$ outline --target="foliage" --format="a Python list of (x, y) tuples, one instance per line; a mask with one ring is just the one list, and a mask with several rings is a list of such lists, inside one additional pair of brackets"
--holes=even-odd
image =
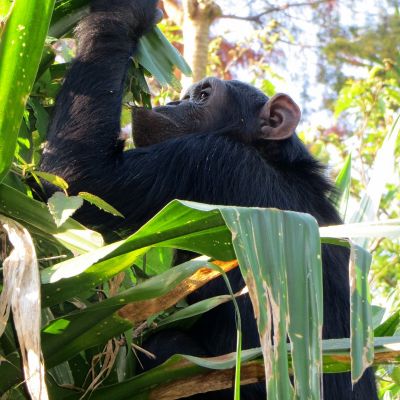
[[(346, 217), (356, 210), (361, 198), (367, 194), (366, 187), (375, 175), (375, 186), (368, 189), (373, 197), (377, 191), (382, 191), (382, 198), (376, 205), (378, 219), (399, 218), (400, 193), (399, 188), (400, 143), (398, 127), (390, 145), (390, 153), (385, 156), (385, 160), (377, 171), (372, 168), (378, 161), (377, 153), (385, 141), (385, 137), (398, 117), (400, 109), (400, 84), (398, 42), (395, 38), (396, 25), (390, 24), (384, 27), (383, 16), (381, 25), (373, 25), (363, 30), (352, 31), (353, 39), (338, 35), (336, 40), (326, 47), (326, 52), (332, 62), (342, 67), (356, 60), (355, 66), (370, 66), (365, 78), (341, 78), (337, 100), (333, 104), (337, 124), (330, 128), (321, 127), (321, 133), (317, 141), (311, 139), (313, 148), (320, 150), (328, 147), (330, 154), (336, 154), (339, 160), (343, 160), (352, 149), (352, 174), (349, 203)], [(373, 254), (371, 287), (376, 302), (386, 308), (385, 316), (399, 309), (399, 281), (400, 277), (399, 260), (400, 241), (376, 238), (368, 245)], [(395, 366), (378, 370), (378, 375), (382, 377), (380, 393), (381, 398), (396, 398), (400, 390), (397, 377), (398, 370)], [(389, 35), (380, 35), (381, 30), (389, 31)], [(392, 21), (398, 19), (398, 14), (388, 18)]]
[[(18, 7), (24, 7), (34, 22), (26, 24), (27, 40), (37, 58), (31, 59), (24, 89), (18, 96), (9, 95), (18, 79), (2, 78), (0, 114), (0, 158), (4, 172), (8, 171), (13, 156), (11, 169), (0, 186), (0, 213), (23, 224), (33, 238), (39, 263), (41, 282), (34, 295), (42, 307), (42, 349), (46, 365), (46, 382), (50, 398), (139, 398), (162, 391), (168, 393), (167, 381), (191, 382), (190, 378), (202, 376), (205, 388), (218, 380), (206, 378), (210, 370), (222, 377), (227, 370), (240, 382), (240, 373), (257, 372), (256, 378), (264, 377), (263, 366), (268, 364), (269, 398), (283, 398), (294, 390), (303, 398), (318, 397), (320, 370), (334, 372), (352, 370), (358, 376), (366, 365), (364, 354), (372, 350), (370, 318), (360, 319), (354, 309), (361, 308), (360, 314), (369, 315), (368, 255), (362, 251), (352, 267), (356, 290), (353, 297), (352, 340), (320, 341), (321, 306), (319, 242), (349, 245), (338, 238), (345, 236), (371, 237), (375, 286), (373, 292), (388, 297), (399, 279), (400, 245), (392, 236), (399, 236), (398, 205), (400, 198), (396, 179), (384, 191), (378, 217), (394, 222), (336, 227), (318, 231), (314, 219), (305, 215), (280, 211), (214, 207), (190, 203), (173, 202), (140, 230), (127, 238), (105, 245), (101, 236), (70, 218), (84, 199), (117, 216), (119, 211), (89, 193), (81, 193), (76, 197), (68, 197), (68, 184), (58, 177), (36, 171), (54, 102), (70, 60), (73, 43), (68, 38), (74, 25), (87, 11), (87, 0), (56, 0), (48, 37), (43, 48), (44, 36), (50, 17), (34, 1), (15, 0), (14, 17), (19, 21)], [(262, 349), (240, 350), (240, 339), (236, 354), (208, 360), (185, 356), (175, 356), (147, 374), (137, 375), (135, 353), (146, 336), (165, 327), (186, 327), (201, 314), (227, 301), (235, 301), (236, 294), (216, 297), (188, 306), (183, 298), (196, 287), (191, 282), (198, 281), (200, 285), (237, 266), (236, 257), (248, 282), (253, 303), (264, 303), (267, 289), (269, 299), (280, 299), (283, 305), (272, 317), (281, 322), (276, 328), (282, 339), (289, 335), (291, 348), (287, 348), (285, 341), (263, 342)], [(342, 136), (322, 135), (311, 146), (318, 152), (324, 143), (336, 148), (342, 160), (347, 154), (345, 141), (351, 132), (358, 141), (359, 156), (353, 156), (338, 178), (341, 208), (348, 208), (362, 197), (362, 190), (368, 181), (370, 168), (399, 107), (399, 78), (397, 61), (382, 61), (378, 53), (373, 60), (376, 64), (366, 80), (347, 80), (336, 104), (336, 115), (340, 119)], [(279, 41), (293, 39), (283, 25), (272, 19), (266, 27), (254, 33), (252, 40), (261, 43), (259, 52), (250, 51), (246, 41), (233, 45), (216, 38), (213, 42), (211, 72), (222, 77), (231, 77), (232, 68), (246, 68), (267, 94), (273, 94), (279, 75), (265, 62), (265, 57), (278, 58), (275, 46)], [(126, 99), (149, 104), (149, 91), (144, 76), (151, 74), (162, 83), (178, 84), (171, 74), (173, 63), (188, 73), (187, 67), (157, 30), (142, 43), (142, 50), (133, 67)], [(389, 347), (399, 343), (399, 298), (392, 294), (387, 308), (374, 308), (374, 325), (376, 337), (374, 344), (376, 354), (390, 365), (378, 370), (385, 379), (380, 391), (396, 396), (400, 391), (398, 363), (400, 356)], [(20, 328), (9, 321), (0, 340), (0, 391), (10, 398), (25, 398), (20, 348), (15, 332)], [(0, 77), (11, 66), (17, 75), (25, 72), (19, 58), (9, 53), (8, 32), (13, 25), (10, 17), (3, 27), (0, 48)], [(173, 260), (172, 248), (181, 248), (205, 254), (210, 258), (196, 259), (172, 268)], [(50, 181), (62, 190), (47, 205), (32, 198), (41, 194), (40, 179)], [(261, 310), (259, 327), (261, 335), (266, 334), (267, 307), (254, 307)], [(307, 279), (310, 286), (300, 285), (303, 290), (289, 290), (298, 281)], [(295, 389), (291, 385), (287, 371), (294, 369), (296, 376)], [(160, 101), (176, 95), (162, 88)], [(308, 341), (297, 341), (294, 332), (301, 330)], [(180, 37), (176, 28), (169, 27), (172, 41)], [(264, 232), (250, 242), (248, 232)], [(2, 249), (2, 261), (11, 250), (8, 245)], [(5, 260), (2, 265), (3, 285), (7, 276)], [(273, 266), (268, 272), (260, 267), (259, 262)], [(26, 183), (36, 182), (35, 194)], [(1, 15), (5, 16), (9, 9), (0, 8)], [(270, 246), (266, 246), (264, 235), (268, 235)], [(267, 357), (272, 352), (278, 357), (273, 360)], [(30, 332), (37, 341), (39, 332)], [(393, 153), (398, 161), (398, 145)], [(287, 263), (279, 260), (283, 253)], [(298, 263), (303, 260), (303, 273)], [(347, 201), (347, 192), (354, 200)], [(2, 295), (8, 291), (2, 285)], [(321, 349), (324, 363), (321, 368)]]
[[(31, 89), (37, 70), (54, 3), (54, 0), (46, 0), (40, 9), (34, 2), (25, 2), (20, 0), (13, 2), (7, 16), (7, 22), (1, 32), (0, 55), (0, 79), (2, 83), (0, 91), (0, 144), (0, 183), (7, 173), (13, 157), (20, 123), (23, 114), (25, 103)], [(41, 18), (41, 24), (34, 23)]]

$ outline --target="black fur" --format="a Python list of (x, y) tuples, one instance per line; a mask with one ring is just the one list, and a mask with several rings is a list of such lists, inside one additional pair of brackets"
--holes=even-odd
[[(149, 145), (123, 153), (123, 142), (119, 139), (121, 106), (126, 70), (139, 38), (157, 19), (156, 0), (94, 1), (91, 14), (79, 25), (77, 32), (79, 41), (78, 54), (68, 74), (58, 99), (55, 113), (48, 135), (48, 142), (42, 158), (41, 169), (64, 177), (70, 185), (70, 194), (86, 191), (96, 194), (114, 206), (126, 216), (124, 220), (113, 217), (87, 205), (76, 215), (81, 222), (104, 232), (120, 229), (134, 231), (171, 200), (176, 198), (223, 205), (273, 207), (310, 213), (323, 225), (340, 223), (340, 219), (327, 197), (332, 189), (322, 167), (308, 152), (296, 135), (281, 141), (260, 140), (258, 112), (269, 99), (254, 87), (236, 81), (226, 82), (209, 79), (190, 89), (187, 100), (151, 111), (136, 110), (135, 142)], [(176, 352), (209, 356), (224, 354), (235, 350), (235, 322), (232, 304), (225, 304), (205, 314), (189, 332), (163, 331), (148, 340), (144, 345), (158, 356), (157, 364)], [(332, 246), (323, 248), (324, 310), (323, 338), (337, 338), (349, 336), (349, 313), (348, 254), (344, 249)], [(324, 375), (324, 392), (326, 400), (377, 400), (373, 373), (369, 369), (352, 393), (350, 374)], [(238, 299), (242, 317), (243, 349), (260, 346), (253, 313), (248, 296)], [(227, 292), (222, 280), (215, 280), (191, 296), (191, 302)], [(243, 386), (242, 400), (265, 399), (265, 384)], [(207, 86), (216, 87), (212, 104), (198, 100), (198, 92)], [(198, 395), (197, 399), (232, 399), (231, 391)], [(233, 290), (243, 287), (243, 281), (238, 269), (229, 274)], [(148, 369), (155, 363), (142, 356), (142, 361)], [(48, 196), (56, 189), (48, 187)]]

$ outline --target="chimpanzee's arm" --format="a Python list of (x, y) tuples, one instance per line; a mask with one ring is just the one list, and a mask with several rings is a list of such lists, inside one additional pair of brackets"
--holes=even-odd
[(142, 34), (152, 27), (157, 17), (156, 0), (120, 0), (114, 1), (93, 1), (90, 15), (80, 23), (77, 30), (78, 44), (77, 57), (73, 62), (57, 100), (55, 112), (48, 134), (48, 142), (42, 160), (41, 169), (57, 174), (65, 178), (71, 186), (71, 192), (75, 191), (74, 185), (78, 185), (83, 177), (86, 181), (111, 169), (122, 153), (122, 142), (118, 139), (120, 132), (120, 119), (124, 82), (130, 58), (135, 50)]

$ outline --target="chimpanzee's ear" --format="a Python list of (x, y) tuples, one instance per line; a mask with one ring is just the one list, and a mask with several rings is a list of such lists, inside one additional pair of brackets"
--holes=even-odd
[(291, 97), (285, 94), (279, 93), (271, 97), (261, 110), (259, 115), (261, 127), (261, 138), (271, 140), (282, 140), (288, 138), (293, 135), (301, 117), (301, 112), (298, 106)]

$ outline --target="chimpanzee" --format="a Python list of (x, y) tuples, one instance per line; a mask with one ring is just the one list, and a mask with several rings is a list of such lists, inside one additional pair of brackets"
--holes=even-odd
[[(288, 95), (278, 94), (269, 99), (260, 90), (240, 82), (207, 78), (192, 86), (181, 100), (151, 109), (136, 108), (133, 113), (133, 133), (136, 149), (123, 151), (124, 143), (120, 136), (120, 119), (122, 98), (128, 65), (140, 38), (161, 17), (155, 0), (94, 0), (91, 6), (91, 13), (77, 26), (78, 52), (59, 95), (41, 164), (41, 170), (62, 176), (69, 183), (71, 194), (86, 190), (101, 197), (125, 215), (125, 220), (113, 217), (90, 206), (83, 207), (76, 216), (81, 222), (104, 232), (122, 228), (134, 231), (170, 201), (176, 198), (214, 204), (279, 208), (310, 213), (323, 225), (340, 223), (340, 218), (327, 197), (333, 189), (320, 163), (313, 158), (295, 134), (301, 111)], [(143, 345), (158, 356), (156, 363), (141, 356), (145, 369), (163, 361), (176, 352), (202, 356), (216, 356), (234, 351), (236, 342), (235, 318), (232, 304), (224, 304), (203, 315), (189, 331), (161, 331)], [(340, 247), (323, 247), (324, 319), (323, 338), (349, 337), (349, 310), (348, 253)], [(373, 373), (369, 369), (353, 391), (349, 374), (324, 374), (324, 399), (333, 400), (359, 399), (366, 400), (377, 399)], [(238, 300), (243, 325), (243, 348), (259, 347), (259, 339), (249, 297), (243, 296)], [(191, 301), (226, 293), (225, 284), (217, 278), (192, 296)], [(242, 399), (249, 400), (265, 398), (265, 384), (261, 383), (242, 387)], [(237, 268), (228, 275), (234, 292), (244, 286), (240, 272)], [(201, 399), (232, 399), (232, 392), (226, 391), (197, 395)], [(48, 196), (56, 189), (47, 186)]]

